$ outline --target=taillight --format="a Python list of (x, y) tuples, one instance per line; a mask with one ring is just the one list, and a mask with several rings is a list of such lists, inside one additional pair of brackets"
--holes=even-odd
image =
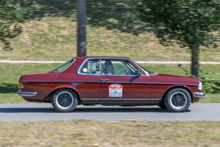
[(19, 88), (24, 88), (24, 86), (22, 82), (19, 82)]

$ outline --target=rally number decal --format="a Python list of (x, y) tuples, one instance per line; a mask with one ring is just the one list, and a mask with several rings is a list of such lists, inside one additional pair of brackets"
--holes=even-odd
[(109, 97), (122, 97), (122, 89), (123, 89), (122, 85), (118, 84), (113, 84), (109, 86)]

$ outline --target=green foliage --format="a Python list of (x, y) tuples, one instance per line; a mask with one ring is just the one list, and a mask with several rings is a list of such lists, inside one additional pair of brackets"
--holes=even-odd
[(201, 73), (202, 73), (200, 78), (203, 84), (204, 90), (205, 91), (208, 93), (215, 93), (220, 92), (220, 85), (219, 87), (220, 82), (216, 81), (215, 78), (217, 76), (219, 76), (219, 74), (214, 72), (215, 73), (205, 73), (203, 74), (202, 70)]
[(172, 45), (173, 41), (177, 43), (184, 47), (185, 46), (190, 47), (191, 45), (204, 46), (208, 46), (212, 45), (212, 47), (216, 47), (215, 43), (220, 41), (219, 33), (220, 27), (220, 0), (155, 0), (133, 0), (136, 9), (135, 13), (141, 20), (149, 24), (153, 28), (156, 35), (160, 40), (162, 44), (167, 45)]
[[(220, 81), (218, 81), (217, 82), (216, 77), (219, 77), (219, 74), (215, 72), (203, 72), (203, 70), (200, 70), (200, 74), (199, 79), (202, 81), (203, 85), (203, 90), (207, 93), (219, 93), (220, 91)], [(185, 75), (188, 75), (192, 77), (197, 78), (189, 72), (189, 71), (184, 68), (183, 68), (181, 64), (179, 64), (178, 67), (180, 67), (185, 73)]]
[(18, 24), (23, 23), (30, 17), (30, 16), (32, 12), (33, 6), (34, 3), (28, 3), (27, 1), (21, 2), (23, 1), (13, 0), (0, 0), (0, 40), (4, 45), (3, 49), (6, 50), (12, 50), (11, 46), (10, 45), (9, 39), (13, 38), (17, 36), (22, 33), (22, 27)]
[(200, 46), (213, 47), (217, 47), (217, 42), (220, 42), (220, 32), (219, 34), (220, 26), (220, 0), (155, 0), (133, 0), (135, 7), (135, 12), (138, 17), (144, 22), (149, 23), (157, 37), (163, 45), (171, 45), (175, 43), (179, 44), (181, 48), (182, 47), (188, 47), (191, 51), (192, 55), (191, 62), (191, 73), (196, 76), (198, 76), (199, 66), (199, 52)]

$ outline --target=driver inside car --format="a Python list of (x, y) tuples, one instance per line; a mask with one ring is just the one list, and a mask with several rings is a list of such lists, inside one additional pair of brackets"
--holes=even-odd
[(111, 61), (106, 61), (105, 64), (104, 74), (109, 74), (107, 75), (114, 74), (114, 69), (113, 65)]

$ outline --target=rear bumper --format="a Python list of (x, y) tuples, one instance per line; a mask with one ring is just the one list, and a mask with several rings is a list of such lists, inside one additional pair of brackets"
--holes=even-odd
[(26, 97), (36, 96), (37, 92), (27, 92), (19, 91), (18, 94), (19, 96)]
[(200, 98), (205, 96), (205, 92), (203, 91), (201, 92), (194, 92), (193, 95), (195, 97)]

